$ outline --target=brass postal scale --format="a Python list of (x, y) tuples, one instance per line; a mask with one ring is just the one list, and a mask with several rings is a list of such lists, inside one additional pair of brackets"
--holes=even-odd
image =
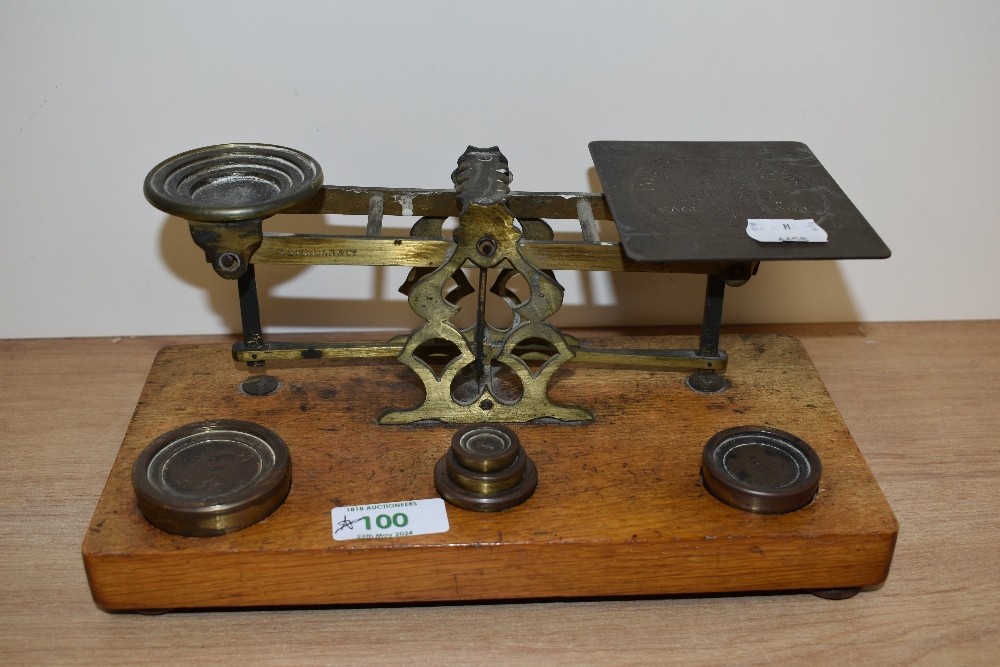
[[(885, 581), (897, 534), (897, 521), (801, 344), (790, 336), (720, 335), (724, 290), (748, 282), (765, 260), (886, 258), (889, 250), (807, 147), (793, 142), (597, 142), (589, 146), (605, 194), (511, 192), (509, 163), (498, 148), (467, 148), (446, 190), (324, 186), (321, 167), (305, 153), (271, 144), (228, 144), (192, 150), (161, 162), (147, 176), (144, 194), (155, 207), (189, 221), (191, 236), (218, 275), (235, 282), (242, 316), (243, 339), (238, 344), (171, 346), (159, 352), (82, 546), (93, 597), (105, 610), (146, 610), (624, 596), (798, 590), (838, 599)], [(401, 291), (423, 323), (407, 335), (376, 341), (281, 342), (263, 337), (254, 269), (266, 264), (411, 266)], [(563, 304), (558, 270), (681, 272), (707, 275), (701, 337), (575, 338), (547, 321)], [(367, 215), (367, 229), (355, 236), (266, 232), (266, 218), (278, 214)], [(406, 236), (383, 234), (383, 216), (421, 216)], [(546, 220), (578, 219), (579, 238), (558, 240)], [(621, 242), (601, 241), (598, 221), (614, 221)], [(487, 315), (487, 303), (510, 308), (503, 326)]]

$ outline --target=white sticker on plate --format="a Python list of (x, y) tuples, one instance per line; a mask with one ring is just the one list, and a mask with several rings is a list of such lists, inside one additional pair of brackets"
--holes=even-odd
[(333, 536), (336, 541), (371, 538), (387, 538), (448, 532), (450, 526), (444, 502), (441, 498), (427, 499), (340, 507), (336, 507), (331, 511)]
[(748, 219), (746, 231), (751, 238), (761, 242), (827, 242), (828, 238), (826, 231), (820, 227), (811, 219)]

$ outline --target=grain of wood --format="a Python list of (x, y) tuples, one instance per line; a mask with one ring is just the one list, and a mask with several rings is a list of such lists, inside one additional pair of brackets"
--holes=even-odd
[(996, 433), (1000, 432), (1000, 322), (747, 326), (739, 331), (791, 333), (802, 340), (901, 524), (890, 577), (882, 588), (838, 603), (803, 595), (764, 595), (513, 604), (477, 604), (178, 614), (155, 617), (104, 613), (93, 605), (78, 550), (156, 351), (165, 345), (204, 340), (166, 339), (3, 341), (0, 345), (0, 443), (5, 461), (0, 472), (0, 651), (4, 664), (361, 664), (648, 664), (983, 664), (1000, 663), (1000, 470)]
[[(84, 544), (84, 556), (96, 600), (109, 609), (382, 603), (844, 588), (881, 584), (887, 572), (896, 535), (896, 521), (800, 343), (784, 335), (725, 336), (721, 342), (730, 355), (729, 389), (717, 395), (701, 395), (685, 387), (685, 373), (577, 363), (554, 376), (552, 398), (566, 404), (584, 404), (596, 414), (593, 424), (518, 425), (514, 427), (541, 472), (539, 488), (527, 503), (503, 513), (486, 515), (449, 508), (449, 532), (392, 539), (337, 542), (332, 539), (329, 512), (335, 506), (435, 498), (432, 469), (449, 444), (455, 426), (378, 426), (381, 411), (416, 404), (423, 397), (414, 375), (392, 359), (272, 364), (269, 371), (282, 385), (269, 396), (246, 396), (237, 387), (252, 371), (232, 361), (225, 345), (172, 347), (159, 352)], [(251, 420), (273, 429), (288, 443), (293, 459), (293, 488), (281, 509), (260, 524), (226, 536), (196, 539), (169, 535), (149, 525), (138, 512), (130, 482), (131, 464), (154, 437), (187, 423), (220, 418)], [(753, 515), (717, 502), (701, 485), (699, 470), (703, 444), (718, 431), (741, 425), (765, 425), (791, 431), (809, 442), (825, 463), (820, 495), (807, 508), (785, 515)], [(693, 343), (683, 338), (591, 339), (589, 346), (676, 348)]]

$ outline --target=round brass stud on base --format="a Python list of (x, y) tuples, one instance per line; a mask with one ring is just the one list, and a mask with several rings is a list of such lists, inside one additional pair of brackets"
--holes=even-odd
[(729, 387), (728, 383), (725, 377), (717, 373), (700, 371), (692, 374), (685, 379), (686, 386), (694, 391), (704, 394), (713, 394), (721, 392)]
[(453, 437), (450, 449), (435, 465), (435, 485), (440, 495), (448, 502), (463, 509), (482, 512), (501, 511), (521, 504), (532, 495), (537, 485), (537, 469), (521, 446), (515, 433), (505, 426), (490, 424), (477, 424), (460, 429)]
[(267, 517), (280, 506), (289, 492), (291, 480), (291, 464), (288, 450), (282, 439), (269, 429), (254, 423), (236, 420), (212, 420), (188, 424), (159, 436), (140, 454), (132, 468), (132, 481), (140, 511), (149, 523), (166, 532), (193, 537), (214, 536), (241, 530)]
[(745, 426), (727, 429), (716, 434), (706, 443), (703, 454), (702, 472), (705, 488), (720, 501), (747, 512), (773, 514), (792, 512), (808, 505), (816, 495), (822, 470), (820, 459), (812, 448), (796, 436), (773, 428), (761, 426)]
[(240, 388), (243, 393), (254, 396), (265, 396), (270, 394), (277, 390), (280, 384), (276, 377), (265, 375), (256, 375), (248, 378), (242, 382)]

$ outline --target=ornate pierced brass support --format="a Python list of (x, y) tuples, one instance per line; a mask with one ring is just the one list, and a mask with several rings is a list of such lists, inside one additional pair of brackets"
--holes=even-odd
[[(455, 244), (441, 266), (404, 285), (412, 309), (427, 321), (410, 335), (397, 359), (417, 373), (424, 385), (427, 397), (416, 409), (389, 411), (380, 418), (381, 424), (402, 424), (431, 419), (461, 424), (489, 421), (523, 422), (546, 417), (566, 421), (591, 421), (593, 416), (582, 407), (557, 404), (547, 396), (548, 381), (559, 367), (575, 356), (564, 335), (545, 321), (562, 306), (563, 289), (550, 274), (527, 262), (517, 245), (523, 233), (514, 226), (514, 216), (505, 206), (511, 178), (506, 159), (497, 148), (483, 149), (469, 148), (460, 160), (453, 178), (462, 208), (454, 235)], [(460, 310), (452, 293), (442, 293), (448, 281), (454, 278), (462, 296), (471, 288), (461, 271), (468, 262), (479, 268), (479, 281), (476, 325), (463, 332), (450, 321)], [(507, 300), (514, 312), (514, 321), (510, 328), (500, 332), (485, 321), (486, 271), (491, 268), (502, 269), (493, 290)], [(531, 292), (523, 303), (505, 286), (515, 271), (525, 279)], [(433, 349), (452, 349), (453, 356), (438, 374), (426, 358)], [(527, 346), (535, 354), (545, 354), (549, 357), (534, 371), (518, 353)]]

